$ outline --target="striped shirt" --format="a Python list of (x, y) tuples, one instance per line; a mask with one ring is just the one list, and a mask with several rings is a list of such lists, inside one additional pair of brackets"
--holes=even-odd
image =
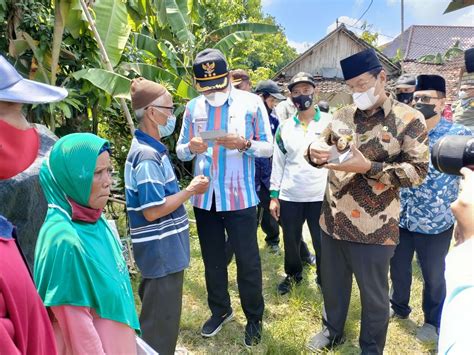
[[(205, 194), (194, 196), (191, 201), (195, 207), (207, 210), (211, 209), (213, 199), (215, 199), (217, 211), (233, 211), (256, 206), (259, 202), (255, 187), (255, 157), (271, 157), (273, 149), (272, 143), (273, 139), (268, 116), (262, 100), (256, 95), (232, 87), (229, 98), (221, 107), (214, 107), (208, 104), (203, 94), (187, 103), (177, 147), (178, 158), (184, 161), (190, 161), (196, 157), (194, 168), (194, 175), (206, 175), (210, 180), (210, 187)], [(190, 152), (189, 143), (192, 138), (199, 135), (199, 132), (218, 129), (237, 134), (252, 141), (252, 145), (250, 149), (242, 153), (237, 150), (230, 150), (223, 147), (214, 145), (212, 141), (208, 141), (208, 149), (206, 153), (195, 155)]]
[(189, 248), (189, 224), (186, 212), (183, 205), (169, 214), (151, 222), (147, 221), (142, 212), (148, 208), (165, 204), (167, 196), (174, 195), (180, 191), (174, 171), (167, 154), (167, 149), (163, 144), (141, 131), (137, 129), (128, 155), (125, 167), (125, 178), (126, 200), (135, 259), (144, 278), (156, 278), (184, 270), (189, 266), (190, 253)]

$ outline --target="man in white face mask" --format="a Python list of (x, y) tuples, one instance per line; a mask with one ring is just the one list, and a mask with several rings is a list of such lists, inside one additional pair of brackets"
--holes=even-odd
[(131, 86), (132, 107), (139, 123), (128, 154), (124, 172), (127, 208), (135, 259), (142, 275), (139, 293), (142, 304), (140, 320), (143, 339), (156, 351), (161, 354), (174, 354), (178, 336), (182, 302), (184, 271), (189, 265), (190, 258), (189, 241), (189, 224), (184, 204), (190, 197), (205, 192), (209, 185), (209, 180), (202, 175), (195, 177), (185, 189), (180, 190), (167, 150), (161, 139), (172, 134), (174, 130), (176, 119), (173, 113), (173, 102), (171, 94), (161, 85), (143, 78), (133, 79)]
[(453, 116), (455, 122), (466, 126), (474, 132), (474, 78), (469, 80), (464, 81), (461, 86), (458, 93), (459, 100), (454, 103), (453, 106), (454, 111)]
[[(207, 49), (197, 54), (193, 67), (197, 90), (203, 94), (187, 104), (177, 148), (177, 155), (181, 160), (188, 161), (195, 159), (194, 174), (202, 174), (208, 177), (211, 181), (209, 190), (203, 195), (192, 199), (204, 265), (209, 308), (212, 314), (202, 327), (201, 335), (205, 337), (215, 336), (228, 321), (234, 317), (228, 291), (227, 263), (225, 251), (225, 235), (227, 235), (236, 256), (237, 272), (237, 279), (242, 307), (247, 319), (244, 342), (248, 347), (260, 342), (264, 305), (262, 290), (261, 266), (257, 241), (257, 220), (256, 207), (259, 201), (255, 187), (255, 157), (271, 157), (273, 150), (273, 139), (266, 110), (261, 99), (257, 95), (231, 87), (226, 59), (220, 51), (213, 49)], [(204, 140), (203, 136), (217, 138)]]
[[(322, 232), (322, 266), (323, 293), (325, 312), (323, 330), (312, 338), (308, 346), (313, 351), (341, 342), (351, 294), (352, 277), (354, 274), (359, 287), (362, 306), (361, 327), (359, 342), (363, 354), (383, 354), (389, 319), (389, 298), (388, 275), (389, 263), (399, 238), (398, 224), (400, 213), (399, 193), (401, 187), (412, 187), (422, 183), (427, 174), (429, 154), (426, 125), (422, 114), (414, 109), (387, 96), (384, 88), (387, 78), (375, 51), (369, 49), (342, 60), (341, 67), (347, 84), (353, 93), (354, 104), (338, 110), (327, 128), (318, 139), (309, 145), (306, 155), (309, 163), (316, 167), (325, 167), (329, 169), (327, 189), (323, 203), (320, 224)], [(339, 164), (331, 162), (335, 152), (344, 152), (350, 148), (352, 157)]]

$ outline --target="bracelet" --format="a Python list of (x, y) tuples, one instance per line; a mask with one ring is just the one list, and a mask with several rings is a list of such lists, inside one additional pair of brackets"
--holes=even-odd
[(320, 169), (325, 164), (318, 164), (314, 163), (311, 159), (310, 150), (311, 145), (313, 142), (308, 145), (306, 156), (307, 154), (308, 158), (308, 163), (313, 167)]
[(277, 190), (271, 190), (270, 193), (270, 198), (278, 198), (279, 196), (279, 191)]

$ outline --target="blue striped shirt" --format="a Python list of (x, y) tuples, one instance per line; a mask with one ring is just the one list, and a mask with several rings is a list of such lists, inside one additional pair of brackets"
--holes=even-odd
[(145, 219), (143, 211), (148, 208), (165, 204), (167, 196), (174, 195), (180, 191), (174, 171), (168, 156), (166, 147), (160, 142), (140, 130), (137, 130), (127, 157), (125, 168), (125, 184), (127, 208), (135, 259), (143, 277), (148, 278), (157, 278), (181, 271), (188, 267), (190, 258), (189, 241), (189, 224), (186, 212), (183, 205), (173, 212), (154, 221), (150, 222)]
[[(217, 211), (230, 211), (239, 210), (255, 206), (259, 202), (255, 186), (255, 157), (271, 157), (273, 150), (273, 139), (267, 112), (261, 99), (257, 95), (233, 88), (228, 99), (221, 107), (214, 107), (208, 104), (203, 94), (187, 103), (180, 135), (177, 146), (177, 154), (179, 159), (186, 161), (196, 158), (194, 166), (194, 175), (206, 175), (210, 180), (210, 186), (205, 194), (193, 196), (191, 201), (194, 206), (203, 209), (210, 210), (215, 197)], [(220, 129), (239, 135), (252, 141), (252, 145), (250, 149), (242, 153), (237, 150), (230, 150), (220, 146), (215, 146), (212, 141), (208, 141), (208, 149), (205, 153), (196, 155), (191, 153), (189, 146), (189, 141), (203, 131)]]

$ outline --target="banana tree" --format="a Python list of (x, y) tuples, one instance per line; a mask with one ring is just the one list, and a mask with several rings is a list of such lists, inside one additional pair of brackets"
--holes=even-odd
[[(250, 38), (256, 34), (271, 34), (278, 30), (277, 26), (257, 23), (242, 23), (225, 26), (217, 30), (207, 33), (203, 27), (204, 10), (201, 0), (130, 0), (127, 4), (131, 27), (135, 29), (131, 36), (128, 36), (128, 29), (123, 30), (132, 48), (141, 54), (142, 63), (122, 63), (115, 69), (115, 73), (109, 68), (107, 72), (90, 69), (75, 74), (74, 78), (83, 78), (115, 97), (124, 99), (124, 93), (131, 82), (123, 79), (131, 76), (138, 75), (143, 76), (151, 80), (159, 80), (170, 84), (171, 88), (180, 99), (188, 100), (198, 95), (193, 88), (192, 62), (196, 53), (204, 48), (211, 47), (219, 49), (226, 55), (230, 56), (235, 45)], [(123, 53), (124, 44), (121, 40), (120, 51), (115, 53)], [(105, 45), (107, 53), (113, 52), (116, 48), (109, 48)], [(112, 46), (116, 47), (119, 41), (110, 41)]]

